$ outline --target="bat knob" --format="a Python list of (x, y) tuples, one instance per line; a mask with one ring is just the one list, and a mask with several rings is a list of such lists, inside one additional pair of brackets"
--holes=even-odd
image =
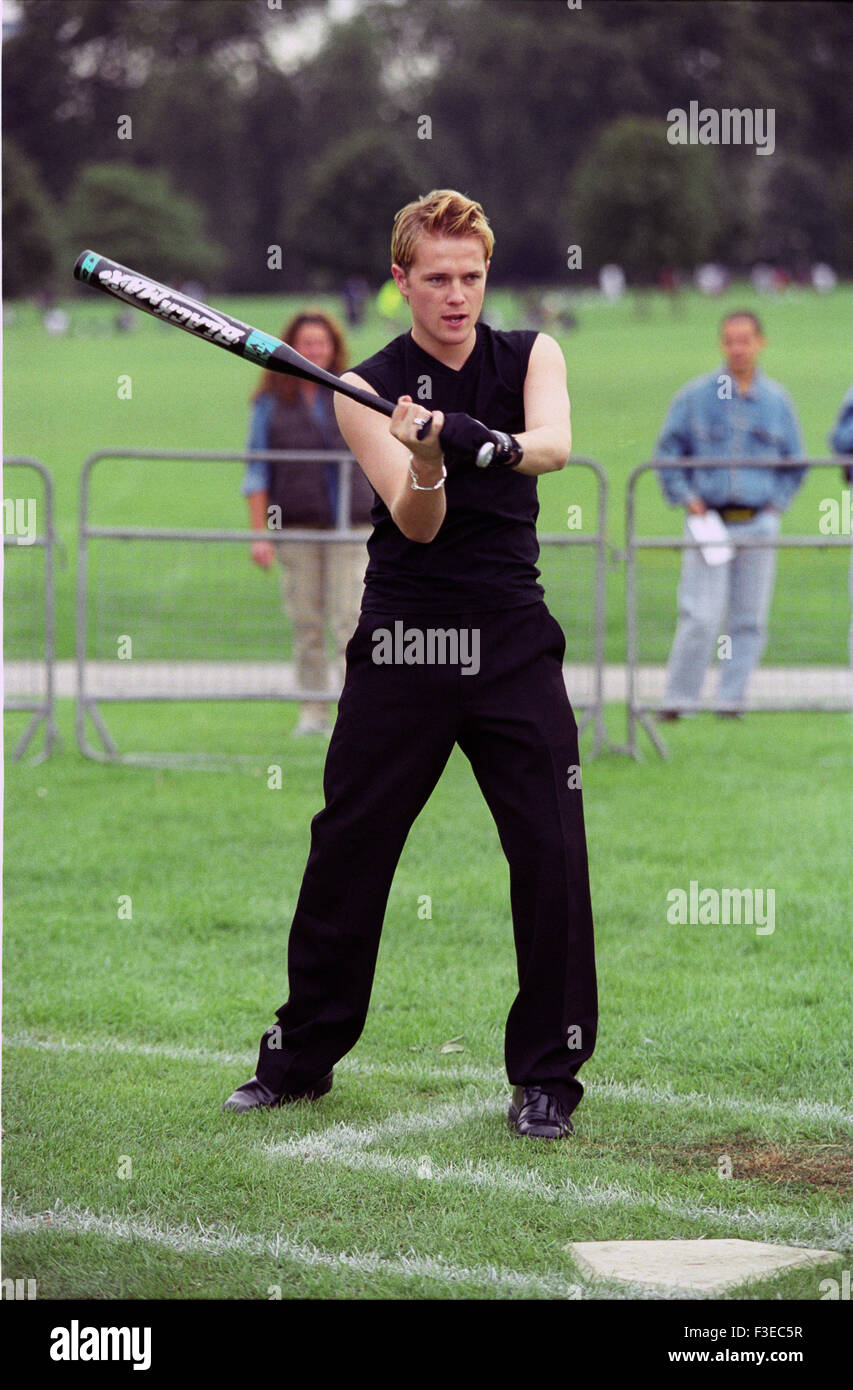
[(480, 468), (485, 468), (489, 466), (494, 455), (496, 446), (493, 442), (486, 442), (480, 448), (476, 456), (476, 466)]

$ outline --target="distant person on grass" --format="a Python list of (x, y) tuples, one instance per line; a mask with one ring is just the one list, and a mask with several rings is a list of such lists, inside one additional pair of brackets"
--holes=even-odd
[[(236, 1113), (322, 1095), (332, 1086), (334, 1064), (352, 1048), (364, 1029), (389, 891), (407, 836), (457, 743), (470, 762), (496, 824), (510, 872), (510, 896), (519, 987), (505, 1026), (505, 1060), (513, 1094), (507, 1117), (515, 1133), (548, 1140), (566, 1136), (584, 1089), (576, 1074), (593, 1051), (598, 1023), (593, 927), (579, 769), (577, 727), (563, 679), (564, 635), (546, 606), (536, 567), (537, 476), (563, 468), (571, 449), (570, 408), (563, 355), (555, 339), (534, 331), (501, 331), (479, 322), (494, 239), (480, 205), (452, 190), (436, 190), (399, 211), (392, 236), (393, 276), (411, 312), (411, 328), (348, 374), (346, 379), (398, 403), (390, 422), (356, 402), (334, 397), (342, 432), (378, 494), (361, 617), (347, 650), (347, 674), (324, 771), (325, 808), (312, 821), (311, 848), (288, 941), (289, 999), (261, 1039), (256, 1074), (224, 1103)], [(447, 834), (435, 871), (450, 903), (459, 844)], [(474, 463), (484, 443), (496, 447), (488, 467)], [(408, 950), (416, 958), (420, 943), (413, 929)]]
[[(255, 541), (250, 549), (253, 562), (268, 570), (276, 557), (281, 561), (284, 604), (292, 622), (297, 689), (318, 691), (328, 689), (327, 628), (331, 627), (334, 642), (336, 683), (342, 682), (344, 649), (357, 624), (367, 555), (363, 544), (284, 541)], [(308, 459), (275, 463), (248, 461), (241, 491), (247, 498), (252, 530), (333, 529), (337, 521), (339, 465)], [(254, 396), (248, 450), (277, 450), (348, 451), (335, 419), (331, 393), (316, 384), (266, 370)], [(283, 331), (283, 339), (311, 362), (339, 376), (345, 366), (345, 343), (340, 329), (333, 319), (318, 310), (298, 313)], [(354, 530), (369, 523), (374, 494), (361, 469), (351, 464), (350, 522)], [(328, 733), (328, 708), (323, 702), (303, 702), (296, 733)]]
[[(765, 647), (767, 619), (774, 585), (776, 553), (773, 547), (736, 549), (734, 557), (722, 564), (709, 565), (698, 548), (684, 549), (678, 597), (678, 623), (667, 669), (664, 703), (657, 717), (669, 721), (700, 704), (705, 675), (718, 637), (724, 632), (731, 638), (731, 657), (722, 661), (716, 701), (721, 714), (739, 717), (744, 703), (747, 682)], [(756, 364), (766, 342), (760, 322), (750, 310), (728, 313), (721, 324), (721, 345), (726, 364), (684, 386), (673, 399), (656, 447), (657, 458), (762, 459), (800, 458), (802, 454), (800, 426), (791, 399), (780, 384), (763, 375)], [(716, 510), (730, 532), (732, 541), (748, 538), (773, 538), (779, 535), (781, 514), (788, 508), (805, 475), (805, 468), (693, 468), (689, 464), (660, 470), (660, 484), (669, 503), (685, 507), (688, 516)], [(684, 539), (693, 539), (685, 519)]]
[[(838, 454), (853, 454), (853, 386), (851, 386), (843, 400), (839, 413), (829, 440), (830, 447)], [(849, 577), (849, 591), (851, 606), (851, 617), (848, 640), (848, 650), (851, 667), (853, 667), (853, 553), (851, 553), (851, 563)], [(849, 487), (853, 485), (853, 464), (842, 469), (842, 474)]]

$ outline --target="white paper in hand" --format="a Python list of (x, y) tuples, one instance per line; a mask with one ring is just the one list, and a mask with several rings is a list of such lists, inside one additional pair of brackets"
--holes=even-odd
[(701, 544), (701, 553), (707, 564), (714, 566), (724, 564), (731, 560), (735, 553), (734, 548), (730, 543), (727, 529), (719, 513), (713, 510), (709, 510), (702, 514), (690, 514), (687, 519), (688, 528), (694, 539)]

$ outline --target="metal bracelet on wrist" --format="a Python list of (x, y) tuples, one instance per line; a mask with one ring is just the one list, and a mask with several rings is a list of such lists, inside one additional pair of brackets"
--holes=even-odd
[(412, 467), (414, 460), (414, 455), (410, 453), (409, 464), (409, 471), (411, 482), (411, 487), (413, 490), (434, 491), (443, 486), (447, 477), (447, 470), (443, 458), (441, 462), (442, 470), (442, 477), (434, 484), (425, 486), (419, 483), (416, 475)]

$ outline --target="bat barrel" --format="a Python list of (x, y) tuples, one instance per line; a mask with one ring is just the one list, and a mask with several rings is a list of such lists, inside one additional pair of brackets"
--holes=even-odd
[[(261, 361), (279, 341), (258, 333), (246, 324), (91, 250), (86, 250), (78, 257), (73, 273), (76, 279), (196, 336), (252, 360)], [(254, 339), (262, 340), (259, 351), (253, 351)]]
[(198, 337), (232, 352), (257, 365), (326, 386), (357, 401), (389, 417), (395, 408), (393, 404), (346, 382), (309, 362), (280, 339), (256, 329), (225, 313), (210, 307), (91, 250), (84, 250), (76, 260), (73, 271), (74, 278)]

